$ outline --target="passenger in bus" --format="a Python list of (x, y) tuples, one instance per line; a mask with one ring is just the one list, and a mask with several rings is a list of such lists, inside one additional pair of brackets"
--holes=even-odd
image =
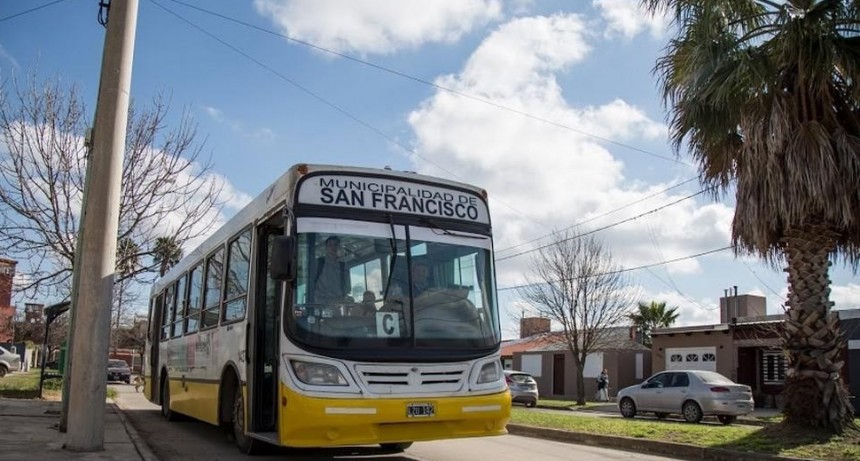
[(412, 292), (414, 297), (416, 298), (425, 292), (430, 286), (429, 273), (429, 269), (427, 265), (419, 261), (418, 263), (414, 264), (412, 270)]
[(329, 236), (325, 242), (325, 256), (317, 258), (316, 265), (316, 273), (314, 285), (314, 303), (323, 304), (334, 304), (347, 302), (347, 294), (349, 290), (349, 276), (344, 262), (340, 261), (341, 245), (340, 239), (335, 236)]
[[(424, 262), (414, 262), (411, 270), (412, 296), (417, 298), (426, 291), (430, 286), (429, 268)], [(409, 295), (409, 289), (406, 283), (393, 285), (389, 293), (389, 298), (395, 300), (404, 298)]]
[(358, 310), (359, 314), (357, 315), (366, 316), (371, 316), (375, 314), (377, 310), (376, 307), (376, 299), (375, 295), (373, 291), (368, 290), (363, 293), (363, 298)]

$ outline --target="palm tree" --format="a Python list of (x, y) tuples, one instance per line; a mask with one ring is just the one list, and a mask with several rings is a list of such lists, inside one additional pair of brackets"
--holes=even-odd
[(153, 257), (153, 262), (159, 266), (159, 276), (162, 276), (182, 258), (182, 250), (174, 237), (158, 237), (155, 241), (154, 248), (152, 253)]
[(639, 302), (638, 307), (638, 312), (628, 314), (628, 317), (642, 333), (643, 340), (643, 344), (649, 347), (651, 346), (651, 332), (656, 328), (669, 327), (675, 322), (679, 315), (676, 306), (666, 310), (666, 302), (660, 302), (652, 301), (649, 303)]
[(857, 78), (860, 73), (860, 17), (856, 0), (642, 0), (650, 13), (670, 12), (678, 30), (654, 68), (661, 80), (663, 99), (670, 112), (671, 135), (676, 152), (686, 145), (699, 167), (701, 181), (718, 195), (736, 191), (732, 236), (736, 254), (753, 253), (776, 265), (787, 263), (789, 295), (783, 341), (789, 364), (784, 393), (786, 423), (825, 428), (838, 433), (853, 425), (851, 406), (842, 378), (840, 353), (845, 344), (831, 309), (828, 270), (832, 257), (840, 257), (856, 272), (860, 258), (860, 93)]

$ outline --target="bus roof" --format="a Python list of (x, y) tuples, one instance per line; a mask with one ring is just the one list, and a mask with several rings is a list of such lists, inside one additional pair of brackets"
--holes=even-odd
[(291, 167), (196, 248), (186, 255), (154, 284), (153, 293), (159, 293), (168, 282), (172, 282), (178, 275), (188, 270), (225, 241), (259, 219), (277, 210), (281, 205), (294, 196), (295, 186), (301, 178), (312, 173), (343, 173), (381, 177), (398, 180), (429, 183), (438, 186), (465, 190), (473, 193), (486, 203), (486, 193), (484, 189), (464, 183), (405, 171), (397, 171), (386, 168), (382, 169), (359, 167), (301, 163)]

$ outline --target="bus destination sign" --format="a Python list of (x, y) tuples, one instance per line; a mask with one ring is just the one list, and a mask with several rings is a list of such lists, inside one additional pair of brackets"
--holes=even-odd
[(318, 175), (303, 181), (298, 198), (299, 203), (363, 209), (412, 214), (489, 224), (489, 214), (485, 202), (477, 195), (470, 192), (423, 184), (388, 179), (341, 175)]

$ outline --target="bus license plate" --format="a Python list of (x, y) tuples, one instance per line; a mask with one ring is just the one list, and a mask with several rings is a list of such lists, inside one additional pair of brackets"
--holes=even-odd
[(431, 403), (412, 403), (407, 405), (407, 417), (430, 417), (435, 416), (435, 406)]

